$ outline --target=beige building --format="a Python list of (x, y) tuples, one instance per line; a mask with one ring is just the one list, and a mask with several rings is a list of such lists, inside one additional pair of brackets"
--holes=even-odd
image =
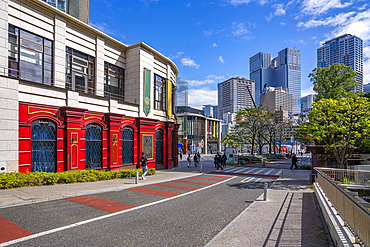
[(266, 92), (261, 95), (261, 104), (262, 106), (266, 106), (267, 110), (273, 110), (275, 109), (290, 112), (292, 112), (292, 94), (287, 92), (287, 90), (283, 89), (280, 87), (275, 88), (273, 87), (267, 87)]
[[(169, 168), (174, 165), (177, 154), (171, 147), (178, 145), (171, 142), (177, 139), (177, 131), (175, 123), (173, 97), (178, 69), (172, 61), (145, 43), (126, 45), (88, 25), (88, 0), (47, 1), (35, 0), (0, 0), (0, 13), (0, 172), (22, 171), (44, 171), (55, 172), (71, 170), (98, 169), (118, 170), (123, 167), (136, 166), (140, 153), (145, 150), (151, 155), (148, 166)], [(55, 7), (55, 3), (65, 3), (64, 11)]]

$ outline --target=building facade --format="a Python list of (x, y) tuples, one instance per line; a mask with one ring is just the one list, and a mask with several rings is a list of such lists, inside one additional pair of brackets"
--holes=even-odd
[[(272, 59), (270, 54), (261, 52), (250, 58), (250, 79), (256, 81), (256, 98), (261, 99), (261, 94), (264, 93), (267, 87), (279, 87), (286, 88), (292, 95), (292, 113), (300, 113), (301, 107), (301, 75), (300, 50), (290, 48), (286, 48), (278, 52), (278, 56)], [(260, 106), (261, 101), (256, 100), (256, 104)], [(259, 95), (257, 92), (259, 90)]]
[(312, 104), (315, 100), (316, 99), (316, 95), (314, 94), (310, 94), (304, 97), (302, 97), (301, 102), (301, 110), (302, 114), (307, 114), (311, 109), (312, 111)]
[(220, 151), (221, 131), (221, 121), (217, 119), (206, 117), (206, 116), (193, 113), (177, 113), (177, 123), (179, 124), (178, 135), (178, 143), (182, 145), (180, 145), (184, 154), (189, 153), (199, 152), (205, 154), (213, 153)]
[(176, 94), (176, 106), (188, 106), (188, 82), (178, 77), (177, 76), (176, 83), (177, 87)]
[(317, 67), (328, 67), (336, 63), (345, 64), (343, 65), (350, 66), (356, 73), (356, 79), (358, 86), (354, 89), (357, 91), (363, 91), (363, 43), (362, 39), (356, 36), (350, 34), (346, 34), (327, 41), (323, 44), (323, 46), (317, 49)]
[[(0, 108), (1, 135), (0, 168), (3, 172), (56, 172), (91, 169), (116, 170), (137, 167), (141, 152), (145, 152), (148, 159), (148, 168), (167, 168), (177, 165), (177, 152), (173, 150), (177, 145), (177, 126), (175, 122), (173, 97), (178, 69), (172, 61), (144, 43), (127, 46), (68, 14), (43, 1), (35, 0), (2, 0), (4, 7), (0, 9), (1, 23), (0, 62), (1, 69), (0, 82), (0, 90), (2, 101)], [(57, 7), (62, 2), (58, 0)]]
[(272, 87), (267, 87), (266, 92), (261, 95), (261, 105), (266, 107), (267, 110), (281, 110), (289, 112), (292, 112), (292, 102), (293, 98), (292, 93), (287, 92), (287, 90), (280, 87), (276, 88)]
[(212, 105), (203, 105), (202, 110), (204, 111), (204, 115), (211, 118), (214, 118), (214, 109)]
[(222, 117), (224, 113), (237, 113), (241, 109), (249, 108), (254, 107), (255, 87), (254, 81), (245, 79), (246, 78), (235, 77), (237, 78), (231, 78), (223, 82), (218, 84), (218, 91), (219, 99), (218, 97), (219, 116)]

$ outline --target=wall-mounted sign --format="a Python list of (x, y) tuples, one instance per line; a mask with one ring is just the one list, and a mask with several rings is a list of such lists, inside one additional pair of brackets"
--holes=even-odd
[(153, 159), (153, 135), (143, 135), (142, 138), (142, 152), (144, 152), (147, 159)]

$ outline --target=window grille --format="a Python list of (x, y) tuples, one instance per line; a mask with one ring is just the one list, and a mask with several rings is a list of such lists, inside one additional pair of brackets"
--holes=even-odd
[(162, 165), (163, 163), (163, 131), (161, 130), (157, 130), (156, 133), (156, 164), (158, 165)]
[(48, 119), (40, 119), (32, 122), (31, 127), (31, 172), (56, 172), (56, 124)]
[(102, 168), (102, 128), (100, 125), (94, 124), (90, 124), (86, 126), (86, 169), (89, 169)]
[(122, 164), (129, 164), (129, 163), (133, 164), (134, 162), (134, 131), (133, 129), (129, 127), (125, 127), (122, 132)]

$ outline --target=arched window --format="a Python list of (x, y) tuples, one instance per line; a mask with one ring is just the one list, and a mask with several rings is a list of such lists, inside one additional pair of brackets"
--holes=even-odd
[(156, 165), (163, 165), (163, 131), (161, 130), (157, 130), (156, 133)]
[(56, 123), (53, 122), (47, 119), (40, 119), (32, 122), (31, 125), (31, 172), (56, 172)]
[(134, 130), (130, 127), (124, 127), (122, 133), (122, 164), (125, 164), (134, 163)]
[(102, 168), (102, 128), (100, 125), (96, 124), (88, 124), (86, 127), (86, 169)]

